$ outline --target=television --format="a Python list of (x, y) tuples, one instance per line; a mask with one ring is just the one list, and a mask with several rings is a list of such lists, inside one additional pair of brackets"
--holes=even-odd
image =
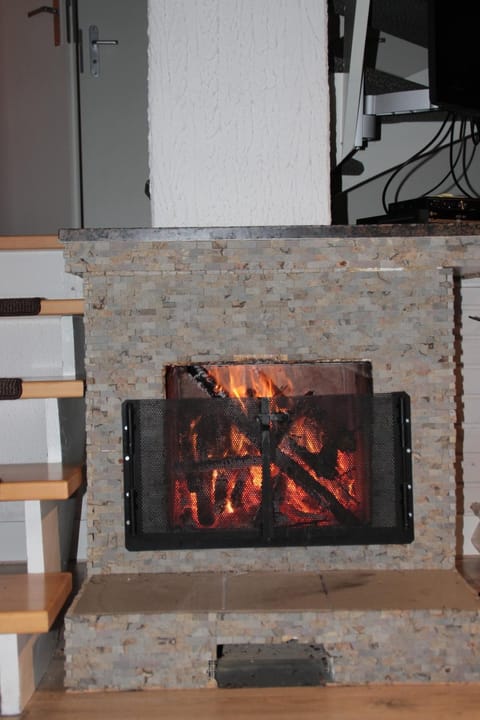
[(431, 103), (441, 109), (452, 112), (465, 118), (480, 118), (480, 39), (475, 4), (470, 0), (457, 0), (453, 3), (442, 0), (429, 0), (428, 50), (429, 70), (429, 89)]

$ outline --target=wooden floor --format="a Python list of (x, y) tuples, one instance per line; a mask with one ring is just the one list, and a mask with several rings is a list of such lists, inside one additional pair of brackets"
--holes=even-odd
[[(478, 720), (480, 716), (480, 683), (469, 684), (372, 685), (355, 687), (276, 688), (263, 688), (232, 690), (220, 689), (123, 692), (73, 693), (62, 690), (62, 655), (60, 650), (50, 671), (28, 705), (22, 716), (22, 720), (150, 720), (405, 720)], [(468, 580), (480, 593), (480, 558), (468, 558), (458, 566)]]
[(21, 718), (25, 720), (119, 720), (277, 720), (423, 720), (477, 720), (480, 716), (480, 684), (457, 685), (375, 686), (350, 687), (246, 689), (236, 690), (217, 689), (93, 693), (63, 693), (38, 690)]

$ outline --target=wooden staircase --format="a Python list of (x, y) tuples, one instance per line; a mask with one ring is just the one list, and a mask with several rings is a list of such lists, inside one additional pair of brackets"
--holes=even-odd
[(64, 572), (52, 573), (6, 574), (0, 578), (0, 633), (7, 634), (43, 633), (48, 632), (62, 609), (72, 590), (72, 573)]
[[(71, 562), (76, 552), (76, 537), (85, 482), (83, 457), (72, 462), (62, 456), (64, 447), (48, 448), (37, 461), (22, 462), (18, 452), (13, 462), (2, 462), (11, 452), (8, 446), (3, 447), (0, 436), (0, 503), (23, 504), (25, 523), (26, 572), (19, 572), (16, 563), (0, 562), (0, 715), (15, 715), (21, 713), (45, 671), (57, 642), (59, 620), (72, 592)], [(14, 399), (3, 396), (0, 405), (9, 403), (9, 416), (13, 418), (16, 408), (26, 401), (50, 402), (84, 398), (84, 380), (70, 374), (71, 366), (68, 373), (53, 377), (23, 377), (19, 380), (21, 391)], [(28, 236), (24, 237), (0, 237), (0, 252), (4, 257), (10, 253), (21, 254), (20, 262), (32, 263), (39, 252), (63, 250), (56, 236)], [(78, 297), (41, 298), (35, 322), (56, 322), (55, 318), (71, 318), (73, 338), (73, 317), (83, 314), (83, 299)], [(2, 313), (0, 319), (0, 339), (4, 320), (21, 327), (25, 316), (9, 317)], [(0, 386), (11, 381), (11, 373), (4, 375), (0, 353)], [(47, 446), (55, 435), (51, 429), (45, 432)], [(59, 323), (57, 332), (64, 333), (67, 326)], [(2, 277), (0, 271), (0, 297), (10, 298), (2, 293)], [(16, 363), (10, 357), (6, 363), (9, 368)], [(18, 442), (20, 446), (29, 443), (28, 437)], [(69, 433), (63, 426), (60, 434)], [(16, 351), (10, 347), (10, 356)], [(70, 337), (67, 346), (72, 345)]]

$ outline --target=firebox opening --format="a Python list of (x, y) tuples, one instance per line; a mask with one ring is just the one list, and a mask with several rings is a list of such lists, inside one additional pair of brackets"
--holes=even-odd
[(270, 397), (289, 396), (367, 394), (373, 394), (372, 366), (370, 361), (302, 362), (277, 362), (256, 360), (251, 362), (213, 363), (194, 363), (187, 365), (170, 365), (166, 367), (165, 375), (166, 397), (175, 399), (200, 397), (223, 398)]
[(370, 362), (343, 363), (263, 363), (183, 365), (166, 368), (166, 400), (126, 401), (123, 406), (126, 545), (131, 550), (206, 547), (247, 547), (258, 546), (410, 542), (413, 538), (413, 526), (409, 400), (407, 394), (373, 395)]

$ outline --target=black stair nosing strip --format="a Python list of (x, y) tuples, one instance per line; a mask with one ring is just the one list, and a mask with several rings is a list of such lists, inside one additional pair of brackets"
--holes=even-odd
[(18, 399), (22, 396), (23, 384), (21, 378), (0, 378), (0, 400), (13, 400)]
[(0, 317), (13, 316), (32, 316), (39, 315), (41, 311), (41, 304), (42, 298), (36, 297), (24, 298), (0, 298)]

